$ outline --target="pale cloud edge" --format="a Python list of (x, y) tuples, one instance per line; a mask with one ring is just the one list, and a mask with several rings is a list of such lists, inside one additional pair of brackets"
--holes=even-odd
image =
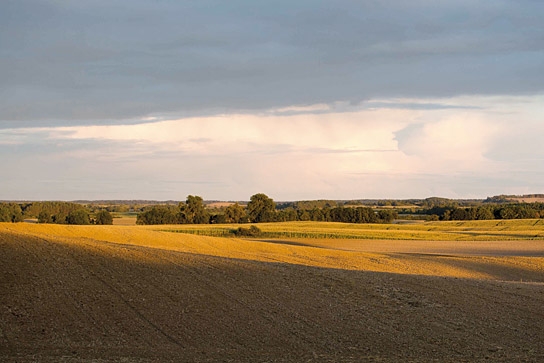
[(539, 193), (544, 191), (544, 152), (540, 146), (544, 133), (544, 26), (544, 1), (407, 1), (357, 2), (346, 0), (316, 2), (311, 0), (262, 2), (208, 0), (194, 1), (117, 1), (9, 0), (0, 2), (0, 157), (3, 170), (0, 199), (182, 199), (188, 194), (200, 194), (207, 199), (246, 199), (255, 192), (265, 192), (280, 200), (304, 199), (405, 198), (435, 196), (470, 198), (501, 194)]
[[(537, 140), (544, 132), (542, 103), (544, 96), (516, 97), (498, 97), (494, 96), (415, 100), (375, 100), (380, 107), (361, 107), (349, 111), (339, 106), (340, 112), (317, 112), (325, 109), (324, 105), (292, 106), (293, 114), (272, 110), (258, 114), (227, 114), (171, 120), (149, 120), (145, 123), (126, 125), (101, 125), (3, 129), (0, 133), (0, 149), (20, 151), (15, 159), (4, 157), (6, 176), (3, 199), (19, 196), (23, 199), (47, 198), (82, 199), (133, 199), (135, 195), (151, 199), (182, 199), (189, 194), (199, 194), (208, 199), (244, 200), (254, 193), (265, 192), (280, 200), (310, 199), (403, 198), (438, 196), (457, 198), (479, 198), (502, 193), (523, 194), (542, 188), (543, 171), (533, 166), (542, 164), (544, 156)], [(411, 107), (416, 103), (426, 105), (449, 105), (449, 107)], [(22, 164), (34, 173), (21, 169)], [(63, 183), (70, 186), (59, 191)], [(410, 107), (397, 107), (404, 103)], [(385, 104), (395, 105), (384, 109)]]

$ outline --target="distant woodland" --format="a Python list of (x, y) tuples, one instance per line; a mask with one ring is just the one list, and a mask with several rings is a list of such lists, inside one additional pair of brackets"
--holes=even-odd
[(27, 219), (34, 219), (39, 223), (73, 224), (80, 225), (86, 225), (93, 224), (102, 225), (113, 224), (113, 215), (106, 209), (96, 209), (89, 206), (71, 202), (45, 201), (47, 202), (13, 203), (0, 203), (0, 222), (21, 222)]
[[(252, 196), (248, 202), (217, 203), (204, 201), (202, 197), (189, 195), (184, 202), (169, 201), (165, 202), (147, 201), (93, 201), (64, 202), (56, 201), (28, 202), (0, 202), (0, 222), (19, 222), (30, 220), (40, 223), (72, 224), (85, 225), (91, 224), (102, 225), (112, 224), (115, 216), (129, 213), (137, 216), (136, 224), (146, 225), (169, 224), (235, 224), (269, 222), (302, 221), (320, 221), (354, 223), (390, 223), (398, 219), (415, 219), (432, 221), (514, 219), (544, 218), (544, 195), (539, 194), (520, 196), (496, 196), (481, 200), (457, 200), (433, 197), (421, 200), (364, 200), (342, 201), (326, 200), (283, 202), (277, 203), (265, 194), (260, 193)], [(519, 201), (529, 199), (537, 200), (531, 203)]]

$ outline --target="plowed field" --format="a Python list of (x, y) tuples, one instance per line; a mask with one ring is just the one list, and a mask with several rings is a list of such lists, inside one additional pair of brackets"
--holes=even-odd
[(312, 241), (313, 246), (304, 245), (304, 241), (253, 241), (162, 232), (140, 226), (66, 226), (19, 224), (0, 224), (0, 361), (11, 362), (375, 362), (475, 362), (544, 361), (544, 274), (543, 241), (504, 242), (493, 245), (476, 244), (456, 249), (456, 242), (433, 245), (378, 241), (357, 245), (355, 241)]

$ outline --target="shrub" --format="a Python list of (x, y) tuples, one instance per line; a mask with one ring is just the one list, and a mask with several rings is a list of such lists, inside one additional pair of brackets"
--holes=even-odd
[(257, 227), (253, 225), (250, 228), (240, 227), (238, 229), (234, 230), (234, 234), (237, 236), (244, 237), (257, 237), (261, 235), (262, 231)]

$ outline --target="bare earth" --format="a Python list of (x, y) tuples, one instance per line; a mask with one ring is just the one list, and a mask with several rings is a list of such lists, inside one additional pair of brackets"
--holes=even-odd
[(319, 246), (304, 246), (302, 241), (269, 242), (214, 238), (162, 232), (143, 227), (121, 226), (52, 226), (21, 224), (0, 224), (0, 361), (7, 362), (411, 362), (542, 362), (544, 356), (544, 241), (476, 243), (443, 242), (361, 241), (318, 241)]

